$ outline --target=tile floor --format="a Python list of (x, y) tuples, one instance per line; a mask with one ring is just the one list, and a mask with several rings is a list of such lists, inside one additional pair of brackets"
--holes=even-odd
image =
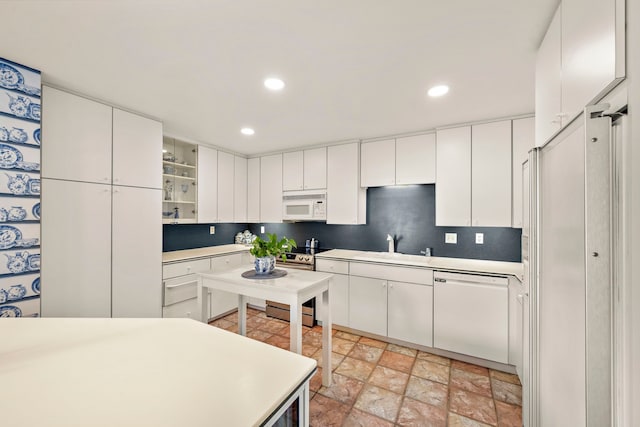
[[(321, 373), (324, 368), (321, 353), (321, 325), (313, 328), (303, 327), (303, 355), (318, 359), (318, 371), (311, 380), (310, 423), (312, 427), (342, 426), (347, 427), (440, 426), (463, 427), (486, 426), (521, 426), (521, 387), (517, 376), (446, 358), (436, 355), (340, 331), (333, 330), (333, 351), (331, 365), (334, 384), (328, 388), (321, 386)], [(262, 311), (247, 309), (247, 336), (284, 349), (289, 349), (289, 323), (269, 318)], [(212, 322), (211, 325), (238, 333), (237, 316), (236, 312)]]

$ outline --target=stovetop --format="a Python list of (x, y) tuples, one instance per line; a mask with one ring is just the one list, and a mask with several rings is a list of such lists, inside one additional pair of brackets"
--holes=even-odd
[(287, 262), (302, 264), (306, 264), (313, 265), (315, 261), (314, 260), (314, 256), (315, 254), (329, 250), (330, 249), (313, 249), (302, 247), (295, 248), (290, 252), (285, 254), (287, 258)]

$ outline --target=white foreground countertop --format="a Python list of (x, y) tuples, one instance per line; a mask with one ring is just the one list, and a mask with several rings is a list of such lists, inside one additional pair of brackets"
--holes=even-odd
[(3, 404), (2, 424), (13, 427), (134, 426), (236, 426), (241, 427), (261, 425), (316, 369), (315, 360), (189, 319), (88, 319), (18, 318), (0, 320), (0, 385), (0, 400)]
[(523, 273), (523, 263), (468, 259), (441, 257), (429, 257), (418, 255), (410, 255), (398, 253), (376, 252), (360, 251), (340, 249), (335, 249), (316, 254), (316, 259), (333, 259), (346, 261), (365, 262), (394, 265), (400, 265), (450, 271), (476, 273), (493, 274), (512, 275), (522, 281)]
[(206, 247), (193, 249), (164, 252), (162, 259), (163, 263), (182, 261), (187, 260), (235, 253), (248, 252), (252, 245), (232, 244), (223, 245)]

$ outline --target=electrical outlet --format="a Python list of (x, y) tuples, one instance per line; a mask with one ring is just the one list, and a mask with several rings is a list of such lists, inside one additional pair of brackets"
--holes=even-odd
[(482, 233), (476, 233), (475, 236), (475, 243), (478, 244), (483, 244), (484, 242), (484, 234)]
[(215, 234), (215, 226), (210, 226), (210, 233), (211, 235)]
[(260, 233), (263, 234), (265, 233), (265, 226), (261, 226), (260, 229)]
[(445, 233), (445, 243), (453, 244), (457, 244), (457, 233)]

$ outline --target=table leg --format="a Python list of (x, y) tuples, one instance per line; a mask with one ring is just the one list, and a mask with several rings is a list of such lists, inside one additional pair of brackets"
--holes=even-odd
[(309, 426), (309, 380), (305, 382), (303, 389), (298, 398), (298, 427), (305, 427)]
[(246, 317), (247, 309), (246, 298), (243, 294), (238, 294), (238, 316), (239, 332), (241, 335), (246, 336)]
[(322, 292), (322, 309), (323, 313), (322, 338), (322, 355), (323, 359), (322, 382), (323, 386), (328, 387), (331, 385), (332, 379), (332, 343), (331, 336), (332, 328), (330, 307), (329, 300), (329, 289)]
[(203, 279), (199, 276), (197, 280), (197, 307), (198, 313), (195, 314), (200, 321), (206, 323), (208, 322), (207, 314), (208, 302), (208, 298), (204, 298), (207, 291), (207, 288), (203, 286)]
[(300, 354), (302, 353), (302, 310), (301, 303), (297, 302), (290, 305), (290, 351)]

